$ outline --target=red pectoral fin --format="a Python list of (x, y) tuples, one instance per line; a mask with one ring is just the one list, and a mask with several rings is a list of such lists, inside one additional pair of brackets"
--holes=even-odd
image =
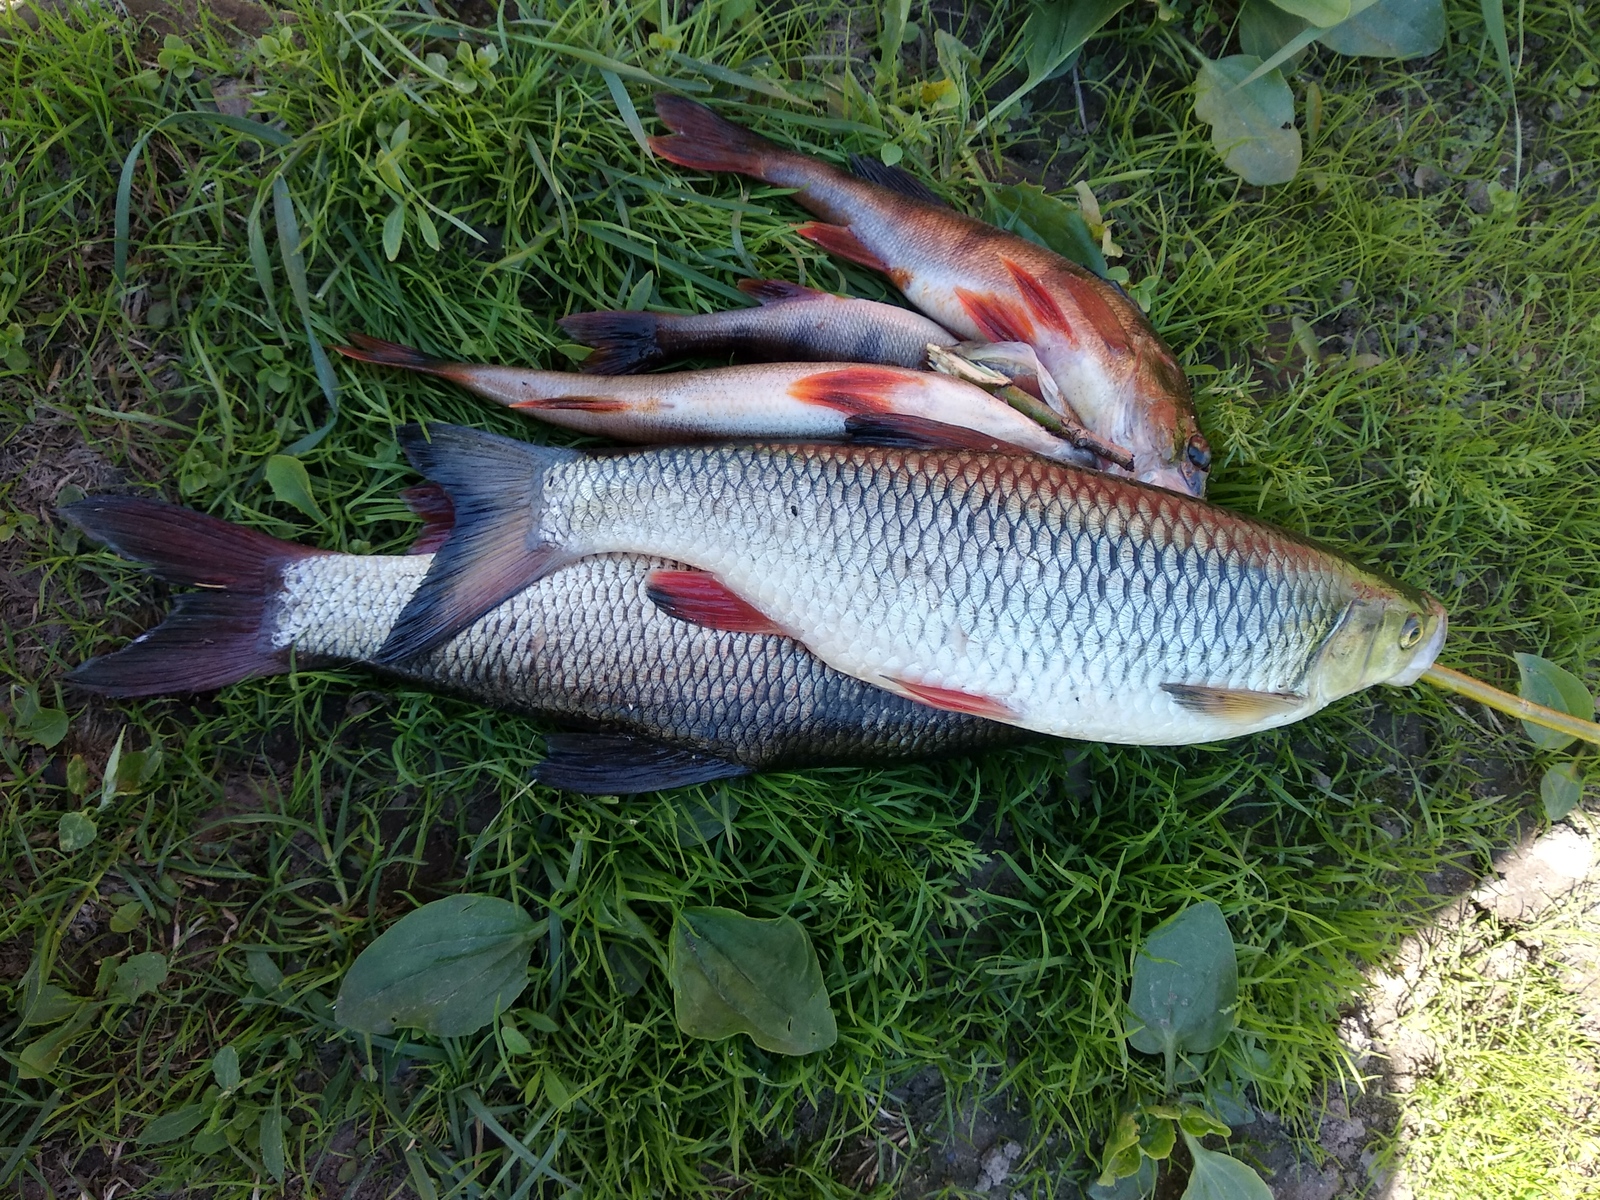
[(1072, 324), (1050, 292), (1036, 276), (1008, 259), (1001, 259), (1002, 263), (1012, 278), (1029, 309), (1040, 323), (1065, 335), (1069, 341), (1077, 341)]
[(958, 690), (896, 680), (895, 686), (915, 700), (941, 710), (951, 711), (1004, 722), (1013, 722), (1017, 714), (1010, 706), (992, 698)]
[(791, 395), (802, 402), (826, 407), (847, 413), (887, 412), (891, 407), (894, 391), (907, 383), (907, 373), (896, 368), (862, 365), (842, 369), (824, 370), (797, 380), (789, 389)]
[(1106, 301), (1093, 280), (1068, 277), (1065, 281), (1065, 285), (1077, 304), (1080, 312), (1107, 346), (1119, 352), (1127, 353), (1131, 350), (1126, 331), (1121, 321)]
[(861, 242), (849, 227), (818, 222), (810, 222), (796, 228), (796, 233), (833, 254), (885, 274), (890, 274), (890, 267)]
[(660, 610), (672, 617), (705, 627), (735, 632), (784, 635), (784, 631), (756, 608), (727, 589), (715, 576), (702, 571), (657, 569), (648, 576), (645, 594)]
[(984, 337), (991, 342), (1032, 342), (1034, 334), (1033, 323), (1014, 301), (1006, 300), (991, 293), (977, 293), (959, 287), (954, 290), (957, 299)]

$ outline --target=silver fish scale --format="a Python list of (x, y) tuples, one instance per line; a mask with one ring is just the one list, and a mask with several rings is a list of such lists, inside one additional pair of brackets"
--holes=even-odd
[(1130, 721), (1193, 721), (1162, 688), (1163, 683), (1279, 693), (1297, 691), (1316, 652), (1368, 578), (1352, 564), (1270, 527), (1189, 499), (1022, 457), (817, 446), (675, 448), (557, 464), (546, 474), (541, 532), (549, 541), (581, 553), (620, 550), (666, 554), (713, 572), (835, 667), (874, 682), (904, 681), (1003, 700), (1040, 731), (1110, 739)]
[[(644, 592), (651, 571), (678, 563), (608, 554), (571, 564), (505, 602), (432, 652), (384, 670), (402, 678), (455, 691), (498, 707), (630, 732), (761, 769), (781, 765), (884, 761), (1012, 744), (1024, 736), (1017, 729), (917, 704), (833, 671), (788, 638), (708, 630), (665, 616)], [(372, 658), (424, 576), (433, 556), (317, 555), (288, 564), (273, 617), (273, 647), (293, 646), (299, 656), (362, 661)]]

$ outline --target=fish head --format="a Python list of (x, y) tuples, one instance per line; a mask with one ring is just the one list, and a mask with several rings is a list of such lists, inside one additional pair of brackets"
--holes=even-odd
[(1310, 688), (1324, 703), (1377, 684), (1399, 687), (1411, 685), (1432, 665), (1442, 646), (1448, 625), (1446, 609), (1433, 597), (1400, 584), (1366, 578), (1321, 647), (1310, 669)]
[(1163, 344), (1152, 340), (1139, 361), (1137, 387), (1143, 402), (1142, 436), (1136, 436), (1134, 478), (1178, 493), (1203, 498), (1213, 458), (1209, 443), (1199, 429), (1194, 412), (1192, 394), (1184, 372)]

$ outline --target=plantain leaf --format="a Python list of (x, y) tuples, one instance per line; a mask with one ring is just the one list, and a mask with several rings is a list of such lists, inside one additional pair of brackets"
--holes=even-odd
[(265, 477), (276, 499), (293, 507), (319, 523), (325, 519), (312, 493), (307, 469), (299, 459), (281, 454), (269, 457), (265, 470)]
[(1084, 266), (1104, 278), (1107, 268), (1106, 261), (1080, 210), (1048, 194), (1035, 184), (1002, 185), (991, 190), (989, 202), (989, 219), (996, 224)]
[(1447, 23), (1442, 0), (1378, 0), (1370, 6), (1355, 12), (1347, 19), (1322, 33), (1318, 40), (1338, 53), (1354, 56), (1368, 56), (1392, 59), (1407, 59), (1433, 54), (1443, 45), (1447, 32)]
[(159, 952), (146, 952), (132, 956), (116, 968), (110, 994), (114, 1000), (133, 1001), (146, 993), (155, 991), (166, 980), (169, 970), (167, 957)]
[(1344, 21), (1351, 15), (1352, 7), (1351, 0), (1270, 0), (1273, 4), (1286, 12), (1302, 18), (1310, 24), (1324, 28), (1332, 27)]
[(1129, 1043), (1139, 1052), (1166, 1055), (1170, 1075), (1177, 1052), (1202, 1053), (1217, 1049), (1233, 1027), (1233, 1007), (1237, 998), (1237, 969), (1234, 946), (1225, 918), (1216, 903), (1208, 901), (1187, 907), (1151, 932), (1135, 961), (1128, 1006), (1137, 1023), (1128, 1034)]
[(71, 854), (91, 844), (97, 836), (97, 825), (85, 812), (68, 812), (58, 820), (58, 839), (62, 853)]
[(205, 1120), (208, 1110), (206, 1106), (199, 1104), (192, 1104), (172, 1112), (164, 1114), (151, 1121), (140, 1134), (136, 1142), (141, 1145), (159, 1145), (179, 1140), (189, 1134)]
[(335, 1006), (335, 1018), (344, 1028), (385, 1036), (399, 1026), (415, 1027), (438, 1036), (462, 1036), (483, 1028), (512, 1003), (527, 985), (529, 954), (545, 928), (514, 903), (489, 895), (465, 894), (430, 903), (406, 915), (371, 944), (358, 957), (344, 978)]
[(829, 1048), (837, 1039), (837, 1030), (817, 959), (803, 928), (793, 918), (754, 919), (724, 908), (692, 908), (680, 913), (672, 933), (669, 973), (674, 993), (676, 1022), (687, 1035), (715, 1040), (746, 1032), (761, 1048), (795, 1056)]
[(271, 1177), (280, 1183), (284, 1182), (286, 1170), (286, 1151), (284, 1137), (284, 1124), (280, 1099), (276, 1094), (270, 1107), (263, 1111), (259, 1125), (259, 1148), (261, 1152), (263, 1166)]
[(1183, 1135), (1193, 1160), (1188, 1185), (1181, 1200), (1273, 1200), (1273, 1192), (1252, 1168), (1224, 1153), (1207, 1150), (1187, 1131)]
[[(1516, 653), (1514, 658), (1518, 666), (1521, 679), (1519, 693), (1524, 699), (1587, 720), (1593, 720), (1595, 715), (1594, 697), (1580, 679), (1551, 661), (1535, 655)], [(1560, 750), (1570, 745), (1575, 737), (1524, 721), (1523, 725), (1530, 738), (1539, 749)]]
[[(1239, 36), (1241, 52), (1264, 60), (1272, 56), (1306, 30), (1308, 23), (1305, 19), (1283, 10), (1269, 0), (1245, 0), (1239, 15)], [(1308, 51), (1305, 46), (1294, 52), (1280, 69), (1286, 76), (1296, 67)]]
[(1552, 766), (1545, 774), (1541, 782), (1540, 791), (1544, 809), (1548, 818), (1553, 821), (1560, 820), (1569, 814), (1582, 799), (1583, 782), (1575, 763), (1568, 762)]
[(1261, 61), (1253, 55), (1237, 55), (1218, 60), (1203, 60), (1196, 82), (1195, 115), (1213, 127), (1213, 145), (1228, 167), (1250, 184), (1265, 185), (1289, 182), (1298, 170), (1301, 158), (1300, 134), (1293, 126), (1293, 97), (1279, 70), (1271, 71), (1251, 83), (1244, 82)]

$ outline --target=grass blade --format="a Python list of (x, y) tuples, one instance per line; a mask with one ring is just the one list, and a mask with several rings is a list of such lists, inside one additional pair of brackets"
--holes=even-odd
[(301, 235), (291, 196), (281, 172), (273, 178), (272, 191), (280, 251), (298, 312), (301, 316), (317, 379), (329, 406), (329, 418), (325, 424), (280, 452), (293, 457), (312, 449), (323, 440), (336, 424), (339, 414), (338, 383), (330, 362), (314, 332), (305, 265), (300, 247)]
[(647, 157), (654, 157), (638, 114), (619, 76), (611, 70), (601, 69), (600, 74), (618, 108), (624, 123)]
[(1508, 93), (1514, 90), (1515, 84), (1513, 67), (1511, 61), (1504, 15), (1503, 0), (1479, 0), (1487, 34), (1495, 50), (1503, 74), (1507, 83)]

